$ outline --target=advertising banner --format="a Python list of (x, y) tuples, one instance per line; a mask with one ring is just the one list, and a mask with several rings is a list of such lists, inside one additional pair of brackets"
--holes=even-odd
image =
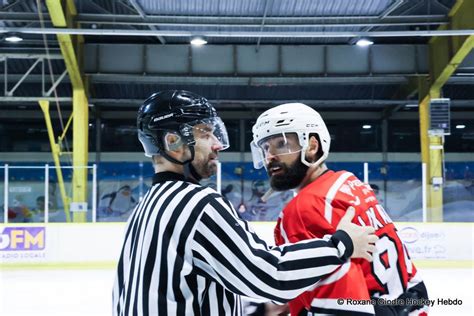
[[(30, 224), (23, 226), (0, 226), (0, 269), (2, 264), (6, 265), (41, 263), (57, 265), (67, 264), (90, 265), (108, 263), (111, 267), (116, 265), (122, 244), (124, 235), (125, 223), (71, 223), (67, 224), (51, 223), (43, 226)], [(404, 242), (412, 259), (440, 263), (449, 261), (466, 264), (473, 261), (473, 224), (467, 223), (396, 223), (399, 235)], [(273, 236), (274, 222), (250, 222), (249, 224), (256, 233), (270, 245), (274, 245)]]
[(19, 262), (44, 261), (46, 252), (46, 228), (43, 226), (32, 226), (24, 227), (15, 226), (11, 227), (6, 227), (0, 228), (0, 263), (9, 262)]

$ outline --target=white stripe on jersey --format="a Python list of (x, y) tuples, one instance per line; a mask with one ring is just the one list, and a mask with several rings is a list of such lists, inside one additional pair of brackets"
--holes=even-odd
[(332, 224), (332, 215), (333, 209), (332, 204), (333, 200), (342, 184), (351, 176), (353, 176), (353, 174), (349, 172), (344, 172), (334, 183), (329, 190), (326, 196), (325, 201), (325, 211), (324, 215), (328, 223)]
[(290, 242), (287, 235), (283, 225), (283, 220), (284, 216), (283, 212), (281, 212), (279, 218), (280, 216), (280, 234), (283, 239), (284, 239), (285, 243), (289, 243)]
[(318, 282), (314, 288), (312, 289), (314, 289), (321, 286), (326, 285), (333, 283), (334, 283), (340, 279), (345, 275), (347, 274), (350, 269), (351, 265), (351, 261), (349, 261), (342, 265), (340, 269), (335, 272), (328, 277)]

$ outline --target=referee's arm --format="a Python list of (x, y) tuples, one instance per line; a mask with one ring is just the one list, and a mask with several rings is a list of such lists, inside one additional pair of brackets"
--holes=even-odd
[(289, 301), (313, 286), (319, 279), (335, 270), (350, 257), (353, 251), (353, 245), (349, 236), (344, 231), (337, 231), (331, 238), (307, 240), (298, 243), (285, 245), (273, 248), (268, 247), (265, 242), (249, 229), (246, 222), (238, 219), (235, 211), (221, 198), (211, 199), (204, 209), (194, 231), (192, 246), (192, 252), (194, 264), (199, 274), (217, 281), (234, 293), (255, 298), (263, 298), (281, 302)]

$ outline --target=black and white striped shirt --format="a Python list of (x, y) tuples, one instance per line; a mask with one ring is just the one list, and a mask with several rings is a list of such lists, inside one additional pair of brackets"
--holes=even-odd
[(131, 215), (127, 225), (125, 239), (118, 265), (113, 292), (113, 315), (242, 315), (242, 306), (240, 296), (247, 296), (285, 302), (294, 298), (314, 285), (321, 277), (334, 271), (352, 254), (352, 242), (345, 232), (339, 231), (323, 240), (308, 240), (295, 244), (271, 248), (250, 229), (245, 221), (241, 219), (228, 201), (212, 189), (184, 181), (184, 176), (171, 172), (163, 172), (154, 175), (153, 185)]

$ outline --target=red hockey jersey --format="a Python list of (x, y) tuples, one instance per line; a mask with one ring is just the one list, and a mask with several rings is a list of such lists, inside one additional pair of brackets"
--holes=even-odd
[(345, 264), (331, 275), (318, 283), (313, 290), (304, 293), (290, 303), (290, 310), (292, 315), (296, 315), (304, 308), (313, 312), (329, 314), (340, 312), (348, 312), (352, 315), (370, 315), (374, 313), (373, 305), (369, 304), (360, 304), (348, 303), (348, 299), (366, 301), (373, 297), (379, 297), (392, 300), (397, 298), (409, 288), (422, 281), (416, 277), (416, 269), (410, 260), (406, 248), (400, 239), (392, 221), (383, 208), (378, 202), (370, 186), (362, 182), (349, 172), (343, 171), (338, 172), (328, 171), (301, 190), (298, 194), (282, 211), (275, 227), (275, 240), (277, 245), (313, 238), (321, 238), (325, 235), (334, 233), (338, 224), (348, 207), (352, 206), (357, 210), (353, 222), (362, 226), (370, 225), (376, 229), (376, 235), (381, 239), (376, 243), (377, 253), (373, 253), (373, 263), (362, 259), (353, 259)]

